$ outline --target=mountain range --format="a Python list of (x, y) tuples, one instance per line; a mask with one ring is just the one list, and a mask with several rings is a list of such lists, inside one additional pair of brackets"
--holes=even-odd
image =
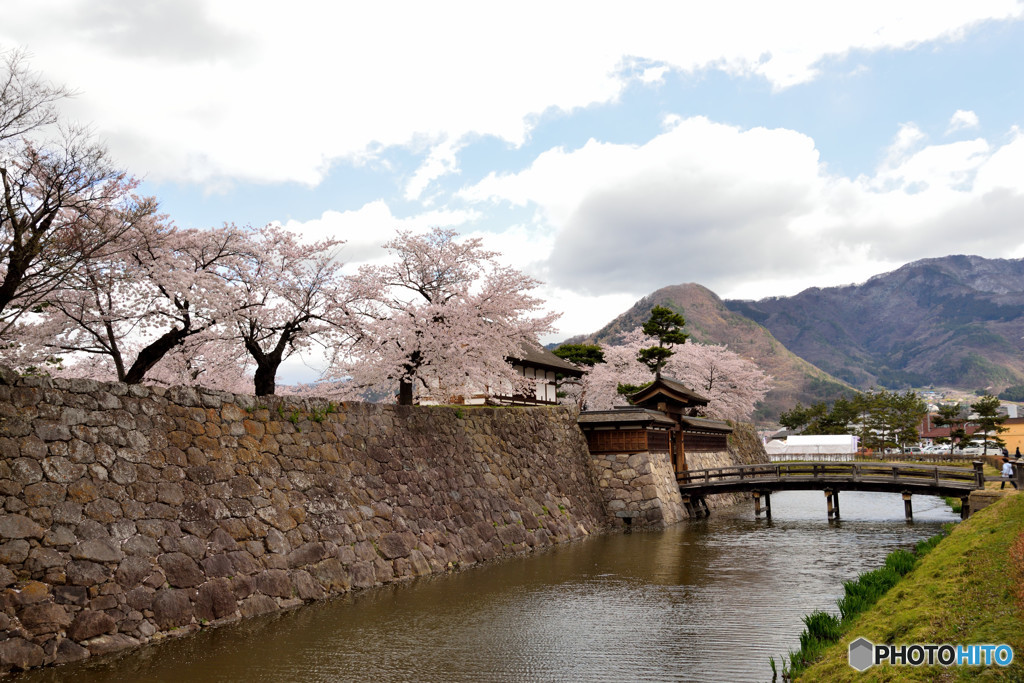
[(806, 404), (873, 387), (900, 389), (933, 385), (969, 390), (986, 389), (995, 394), (1008, 386), (1024, 384), (1024, 259), (996, 259), (959, 255), (916, 261), (856, 285), (807, 289), (793, 296), (748, 300), (723, 300), (703, 286), (693, 283), (665, 287), (652, 293), (592, 335), (566, 340), (572, 342), (614, 343), (621, 334), (642, 325), (655, 305), (666, 306), (682, 314), (693, 342), (725, 345), (773, 376), (775, 386), (759, 407), (756, 420), (772, 420), (798, 400)]

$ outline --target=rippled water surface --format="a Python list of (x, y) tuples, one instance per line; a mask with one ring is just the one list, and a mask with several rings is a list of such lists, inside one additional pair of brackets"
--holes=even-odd
[(15, 680), (136, 681), (628, 681), (767, 681), (772, 677), (767, 657), (797, 648), (802, 615), (819, 608), (834, 611), (842, 581), (880, 565), (887, 553), (938, 533), (943, 523), (958, 519), (939, 498), (914, 497), (914, 524), (906, 524), (899, 494), (841, 493), (842, 521), (829, 524), (822, 492), (787, 492), (772, 495), (773, 521), (754, 520), (752, 504), (714, 513), (711, 519), (684, 523), (665, 531), (610, 535), (453, 574), (358, 593), (283, 614), (211, 630), (109, 660), (34, 672)]

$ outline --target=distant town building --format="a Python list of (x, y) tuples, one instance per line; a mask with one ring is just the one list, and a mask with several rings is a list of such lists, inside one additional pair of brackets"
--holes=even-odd
[(1024, 417), (1010, 417), (1001, 425), (1008, 430), (998, 435), (1005, 443), (1008, 450), (1012, 456), (1018, 448), (1024, 453)]
[(1020, 415), (1020, 406), (1014, 403), (1002, 403), (998, 411), (1009, 418), (1013, 418), (1024, 417), (1024, 415)]
[[(935, 413), (929, 412), (923, 419), (918, 428), (919, 437), (921, 445), (928, 445), (938, 443), (937, 439), (950, 439), (951, 427), (938, 427), (934, 425)], [(968, 439), (977, 431), (978, 426), (973, 424), (966, 424), (964, 428)]]

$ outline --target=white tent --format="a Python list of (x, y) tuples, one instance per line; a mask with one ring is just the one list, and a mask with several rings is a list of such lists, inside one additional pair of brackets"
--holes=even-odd
[(787, 437), (785, 453), (790, 454), (856, 454), (858, 447), (858, 437), (851, 435), (816, 435), (810, 436), (796, 435)]
[(780, 439), (769, 441), (765, 447), (770, 460), (774, 462), (790, 460), (823, 459), (844, 461), (852, 460), (858, 450), (858, 437), (849, 435), (818, 435), (812, 436), (797, 435), (788, 437), (784, 440)]

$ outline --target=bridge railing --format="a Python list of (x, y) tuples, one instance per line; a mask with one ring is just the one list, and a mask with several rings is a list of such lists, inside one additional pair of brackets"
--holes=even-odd
[(787, 478), (820, 479), (852, 481), (904, 481), (914, 483), (973, 488), (984, 488), (984, 477), (979, 469), (929, 465), (858, 462), (796, 462), (792, 463), (774, 463), (703, 469), (681, 473), (676, 477), (680, 486), (698, 486), (719, 483), (762, 480), (766, 483), (777, 482)]

